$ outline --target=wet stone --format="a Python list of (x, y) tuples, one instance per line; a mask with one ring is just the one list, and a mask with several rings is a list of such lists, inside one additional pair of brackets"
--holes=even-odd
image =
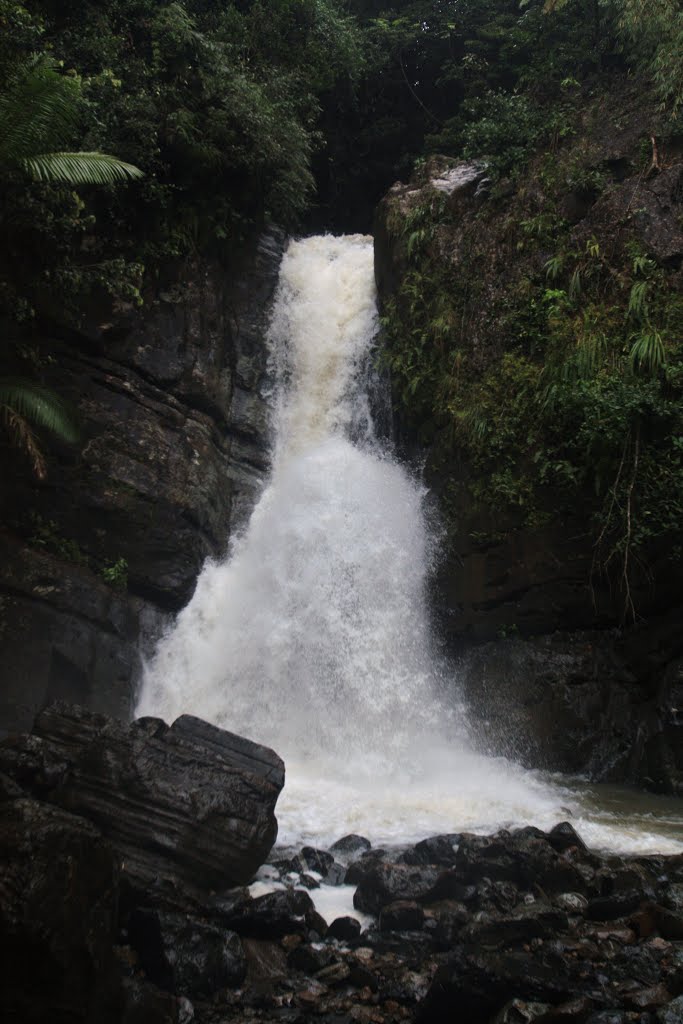
[(344, 860), (347, 865), (371, 849), (371, 842), (364, 837), (354, 834), (350, 834), (341, 838), (334, 843), (329, 848), (335, 859)]
[(334, 857), (328, 852), (316, 849), (312, 847), (307, 846), (303, 848), (295, 859), (295, 862), (301, 865), (299, 869), (304, 872), (309, 871), (315, 871), (324, 877), (334, 861)]
[(274, 985), (284, 979), (287, 973), (287, 960), (284, 949), (277, 943), (259, 939), (245, 939), (243, 943), (247, 960), (247, 982), (254, 991), (262, 992), (271, 990)]
[(429, 864), (434, 865), (455, 866), (457, 846), (460, 840), (460, 833), (433, 836), (418, 843), (411, 849), (405, 852), (401, 858), (402, 862), (411, 865), (424, 865)]
[(577, 893), (562, 893), (554, 897), (553, 902), (558, 906), (568, 913), (573, 914), (583, 914), (586, 910), (588, 906), (588, 901), (586, 897)]
[(317, 911), (313, 910), (306, 918), (306, 922), (308, 929), (308, 936), (311, 941), (318, 941), (326, 937), (328, 930), (328, 926), (325, 920)]
[(630, 945), (636, 942), (636, 934), (632, 929), (615, 927), (606, 929), (598, 929), (593, 933), (596, 939), (601, 942), (608, 941), (618, 942), (625, 945)]
[(300, 877), (300, 884), (305, 888), (309, 890), (313, 890), (320, 887), (320, 882), (315, 878), (307, 873), (303, 873)]
[(683, 1024), (683, 996), (679, 996), (666, 1005), (658, 1009), (656, 1017), (658, 1024)]
[(662, 983), (648, 988), (640, 989), (630, 994), (627, 998), (628, 1003), (637, 1009), (647, 1010), (662, 1006), (670, 1002), (671, 998), (671, 994)]
[(519, 905), (521, 898), (521, 892), (516, 886), (509, 882), (503, 881), (492, 881), (485, 877), (476, 888), (475, 905), (479, 910), (490, 913), (510, 913)]
[(526, 1024), (545, 1017), (552, 1008), (550, 1004), (535, 1002), (525, 1002), (520, 999), (513, 999), (495, 1016), (493, 1024)]
[(678, 882), (668, 886), (667, 891), (664, 897), (663, 902), (666, 908), (672, 911), (676, 911), (683, 914), (683, 884)]
[(381, 932), (394, 931), (409, 931), (420, 930), (424, 923), (425, 914), (423, 908), (414, 901), (397, 901), (382, 908), (379, 919), (379, 928)]
[(288, 953), (297, 948), (302, 944), (303, 940), (300, 935), (285, 935), (281, 941), (282, 948)]
[(236, 987), (242, 982), (246, 973), (246, 961), (241, 942), (236, 934), (206, 923), (190, 920), (185, 915), (141, 909), (134, 912), (128, 924), (129, 941), (140, 958), (140, 963), (149, 979), (161, 988), (187, 996), (209, 996), (225, 987)]
[(335, 919), (328, 927), (327, 937), (344, 941), (351, 941), (359, 937), (361, 932), (361, 927), (360, 922), (356, 919), (348, 916), (344, 916)]
[(457, 852), (456, 865), (465, 882), (476, 884), (487, 878), (493, 882), (508, 882), (528, 892), (539, 886), (548, 894), (570, 891), (582, 891), (585, 887), (584, 879), (574, 864), (567, 860), (554, 849), (545, 835), (537, 829), (528, 828), (509, 833), (503, 831), (492, 836), (463, 835)]
[(349, 963), (350, 973), (349, 980), (352, 985), (359, 989), (366, 988), (372, 992), (376, 992), (379, 986), (378, 978), (376, 973), (368, 968), (367, 964), (353, 958)]
[(298, 1001), (307, 1006), (312, 1006), (318, 1003), (322, 997), (326, 994), (327, 990), (326, 986), (313, 980), (307, 988), (296, 993)]
[(313, 975), (316, 974), (328, 966), (333, 958), (333, 955), (329, 949), (325, 948), (317, 948), (309, 944), (298, 946), (288, 956), (288, 961), (289, 966), (304, 973)]
[(319, 971), (316, 976), (316, 980), (328, 986), (333, 986), (341, 984), (349, 979), (351, 971), (347, 964), (343, 961), (339, 961), (328, 966)]
[(586, 846), (584, 842), (569, 822), (561, 822), (551, 829), (547, 837), (550, 843), (556, 851), (562, 853), (571, 848), (574, 847), (580, 850), (586, 850)]
[(240, 909), (232, 920), (231, 925), (238, 934), (253, 938), (279, 938), (289, 934), (306, 934), (310, 927), (317, 927), (319, 916), (309, 895), (301, 890), (286, 889), (277, 891), (258, 897)]
[(683, 940), (683, 913), (674, 912), (659, 906), (656, 910), (656, 923), (662, 937), (668, 940), (674, 940), (678, 941)]
[[(360, 876), (357, 890), (354, 896), (354, 907), (366, 913), (378, 914), (383, 907), (398, 900), (423, 901), (433, 892), (438, 875), (437, 869), (431, 866), (413, 867), (405, 865), (381, 862), (368, 865), (364, 871), (359, 871)], [(360, 869), (361, 861), (353, 865), (353, 869)]]
[(475, 921), (464, 929), (462, 938), (474, 944), (492, 948), (502, 946), (516, 946), (531, 942), (536, 939), (551, 938), (559, 932), (567, 931), (568, 925), (567, 917), (560, 911), (549, 909), (546, 904), (538, 907), (520, 907), (514, 916), (502, 918), (483, 915), (481, 920)]
[(477, 897), (477, 886), (463, 884), (460, 874), (454, 867), (440, 870), (433, 888), (429, 895), (430, 902), (445, 900), (455, 900), (465, 903), (474, 902)]
[(581, 997), (552, 1008), (549, 1012), (547, 1018), (547, 1024), (574, 1024), (574, 1022), (583, 1022), (592, 1009), (593, 1003), (588, 997)]
[(463, 904), (453, 901), (447, 901), (433, 906), (429, 909), (435, 916), (436, 924), (433, 930), (434, 939), (439, 948), (448, 948), (456, 942), (470, 919), (470, 913)]
[(642, 894), (635, 890), (600, 897), (590, 900), (585, 913), (587, 918), (594, 921), (610, 921), (625, 917), (637, 910), (642, 902)]
[(324, 877), (324, 881), (328, 885), (336, 886), (344, 884), (346, 877), (347, 870), (343, 865), (338, 863), (336, 861), (331, 864)]

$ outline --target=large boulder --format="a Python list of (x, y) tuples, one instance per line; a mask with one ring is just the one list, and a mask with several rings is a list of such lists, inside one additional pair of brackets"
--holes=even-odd
[(267, 856), (278, 834), (274, 806), (284, 782), (284, 764), (273, 751), (189, 716), (183, 716), (170, 727), (156, 719), (142, 719), (129, 725), (81, 709), (57, 704), (39, 714), (33, 734), (10, 738), (0, 745), (0, 769), (32, 795), (88, 819), (109, 839), (122, 861), (122, 874), (139, 890), (167, 879), (218, 889), (248, 881)]
[(235, 933), (186, 915), (143, 908), (135, 911), (130, 917), (127, 930), (130, 943), (136, 952), (147, 977), (161, 989), (191, 997), (210, 997), (222, 989), (239, 986), (246, 973), (246, 963), (241, 941)]

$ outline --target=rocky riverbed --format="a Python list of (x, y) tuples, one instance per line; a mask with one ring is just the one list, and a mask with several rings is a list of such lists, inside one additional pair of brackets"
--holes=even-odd
[(361, 836), (344, 836), (328, 850), (275, 848), (274, 806), (284, 780), (283, 765), (275, 753), (187, 716), (170, 727), (152, 718), (128, 725), (60, 704), (39, 715), (33, 734), (11, 737), (0, 744), (0, 1002), (3, 1020), (165, 1024), (224, 1024), (251, 1021), (392, 1024), (402, 1021), (519, 1024), (527, 1021), (590, 1024), (673, 1024), (683, 1020), (683, 857), (606, 857), (589, 850), (568, 821), (545, 833), (530, 827), (490, 835), (454, 834), (431, 837), (407, 848), (375, 849)]

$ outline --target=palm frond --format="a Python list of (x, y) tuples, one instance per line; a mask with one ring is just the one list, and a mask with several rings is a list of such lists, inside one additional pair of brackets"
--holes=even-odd
[(600, 331), (595, 332), (587, 331), (577, 341), (574, 360), (576, 377), (580, 380), (591, 380), (604, 364), (608, 353), (608, 340), (605, 334)]
[(0, 99), (0, 162), (4, 164), (16, 164), (30, 154), (63, 145), (69, 139), (78, 123), (79, 82), (59, 72), (55, 61), (48, 57), (42, 56), (28, 63), (17, 73)]
[(666, 364), (666, 352), (663, 338), (656, 328), (648, 327), (636, 336), (629, 355), (631, 365), (634, 370), (644, 370), (655, 376)]
[(8, 406), (0, 406), (0, 414), (6, 425), (15, 446), (23, 450), (30, 460), (35, 475), (42, 480), (46, 475), (46, 464), (43, 452), (27, 420)]
[(552, 257), (545, 263), (544, 268), (546, 271), (546, 275), (549, 279), (554, 280), (559, 276), (563, 269), (565, 260), (564, 255), (557, 255)]
[(78, 439), (78, 431), (72, 415), (67, 405), (62, 398), (49, 388), (37, 382), (22, 378), (5, 378), (0, 378), (0, 406), (31, 424), (46, 429), (67, 443), (75, 443)]
[(627, 315), (631, 316), (640, 317), (647, 309), (647, 300), (649, 285), (648, 281), (639, 281), (633, 284), (629, 298), (628, 311)]
[(109, 155), (96, 152), (59, 152), (27, 156), (21, 160), (21, 165), (34, 181), (61, 182), (72, 185), (111, 184), (125, 180), (141, 178), (143, 172), (138, 168)]

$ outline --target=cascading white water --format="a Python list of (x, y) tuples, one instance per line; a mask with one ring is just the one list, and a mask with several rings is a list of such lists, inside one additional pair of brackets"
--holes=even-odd
[[(274, 747), (286, 759), (287, 783), (278, 808), (281, 839), (328, 843), (348, 831), (361, 831), (373, 840), (407, 842), (438, 832), (473, 828), (485, 830), (514, 822), (549, 826), (567, 816), (568, 793), (505, 761), (482, 756), (469, 747), (453, 674), (433, 651), (426, 611), (425, 586), (432, 550), (423, 510), (424, 488), (375, 441), (367, 396), (368, 356), (376, 328), (372, 241), (364, 236), (322, 237), (292, 242), (284, 258), (270, 336), (276, 382), (272, 475), (245, 531), (223, 563), (206, 563), (191, 601), (163, 640), (146, 672), (138, 714), (154, 714), (170, 720), (187, 711)], [(610, 826), (584, 821), (585, 838), (602, 846), (650, 848), (639, 832), (634, 841)]]
[[(359, 387), (376, 326), (371, 243), (361, 236), (339, 239), (324, 236), (292, 244), (285, 257), (270, 336), (278, 384), (272, 476), (244, 534), (225, 563), (206, 565), (193, 599), (159, 649), (147, 675), (140, 712), (156, 711), (170, 718), (189, 708), (217, 723), (272, 744), (289, 756), (384, 757), (405, 745), (407, 733), (435, 720), (434, 681), (422, 595), (429, 543), (421, 513), (422, 491), (418, 485), (374, 444), (365, 394)], [(352, 427), (364, 441), (354, 445), (347, 436)]]

